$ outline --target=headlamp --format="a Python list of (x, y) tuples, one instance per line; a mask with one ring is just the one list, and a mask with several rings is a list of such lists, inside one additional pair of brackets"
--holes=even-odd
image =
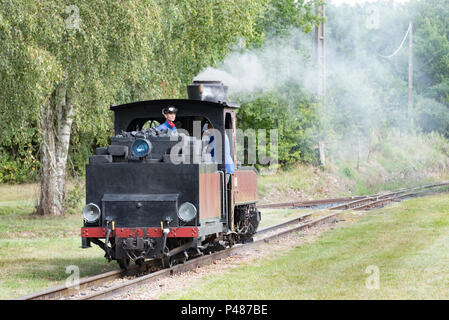
[(190, 221), (196, 217), (197, 211), (196, 207), (191, 203), (187, 202), (184, 202), (179, 208), (178, 213), (178, 217), (185, 222), (186, 222)]
[(146, 156), (150, 151), (150, 144), (147, 140), (143, 139), (137, 139), (133, 144), (131, 150), (132, 148), (132, 151), (133, 155), (140, 158)]
[(84, 218), (86, 222), (91, 223), (98, 221), (100, 217), (101, 211), (99, 207), (95, 204), (93, 203), (89, 203), (83, 208), (82, 213)]

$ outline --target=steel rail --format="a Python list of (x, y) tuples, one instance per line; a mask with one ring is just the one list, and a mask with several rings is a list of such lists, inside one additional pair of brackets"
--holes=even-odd
[[(312, 214), (324, 211), (333, 210), (341, 206), (337, 206), (330, 208), (317, 210), (304, 214), (300, 216), (278, 224), (261, 229), (255, 234), (255, 237), (268, 232), (277, 230), (293, 224), (300, 224), (290, 228), (283, 230), (246, 244), (239, 244), (225, 250), (220, 251), (188, 261), (183, 264), (177, 265), (168, 269), (164, 269), (129, 281), (125, 283), (115, 285), (102, 291), (78, 298), (81, 300), (89, 300), (106, 299), (120, 293), (142, 284), (160, 279), (173, 274), (186, 272), (212, 263), (216, 260), (226, 258), (239, 251), (244, 250), (251, 246), (262, 244), (291, 233), (310, 228), (314, 226), (330, 222), (336, 222), (338, 214), (347, 209), (340, 209), (336, 212), (315, 219), (301, 224), (303, 220), (309, 218)], [(375, 198), (369, 200), (373, 202), (372, 206), (376, 206), (382, 201), (390, 201), (402, 197), (413, 195), (417, 193), (410, 193), (406, 195), (389, 197), (380, 200)], [(360, 205), (351, 207), (349, 209), (361, 209), (367, 206), (366, 202)]]
[(120, 278), (124, 276), (133, 276), (149, 270), (152, 267), (156, 266), (156, 261), (151, 260), (140, 266), (136, 265), (125, 271), (120, 269), (115, 270), (92, 276), (81, 278), (78, 284), (74, 285), (61, 285), (57, 286), (34, 293), (17, 298), (14, 300), (51, 300), (64, 298), (77, 293), (82, 290), (86, 290), (109, 281), (112, 281)]
[(352, 197), (335, 198), (329, 199), (323, 199), (303, 201), (299, 201), (269, 204), (257, 205), (257, 209), (272, 208), (296, 207), (309, 207), (319, 205), (328, 204), (332, 204), (351, 201), (361, 199), (367, 197), (365, 196), (354, 196)]
[[(93, 276), (80, 279), (77, 287), (71, 286), (61, 285), (41, 291), (17, 298), (16, 300), (42, 300), (59, 299), (69, 297), (70, 295), (77, 294), (81, 291), (90, 289), (95, 286), (102, 285), (103, 283), (115, 280), (125, 276), (135, 275), (143, 272), (150, 267), (155, 265), (155, 261), (149, 261), (142, 267), (134, 266), (127, 271), (119, 270), (115, 270)], [(258, 235), (272, 230), (277, 228), (281, 228), (292, 224), (297, 223), (310, 216), (313, 213), (308, 213), (299, 217), (271, 226), (262, 229), (257, 232)]]
[[(319, 212), (331, 210), (338, 210), (340, 211), (349, 209), (358, 210), (370, 209), (401, 198), (413, 196), (421, 192), (410, 192), (410, 191), (445, 186), (449, 185), (449, 181), (443, 182), (410, 188), (403, 188), (396, 191), (383, 194), (378, 194), (374, 196), (365, 196), (318, 200), (303, 202), (280, 203), (279, 206), (284, 207), (288, 205), (293, 206), (300, 204), (312, 205), (310, 204), (340, 203), (344, 201), (349, 201), (348, 203), (327, 208), (311, 211), (300, 216), (275, 225), (259, 229), (255, 235), (256, 237), (274, 230), (284, 228), (290, 225), (300, 223)], [(115, 270), (93, 276), (80, 279), (77, 287), (62, 285), (17, 298), (16, 300), (39, 300), (58, 299), (65, 298), (78, 293), (82, 290), (86, 290), (109, 281), (119, 279), (125, 275), (130, 276), (146, 272), (158, 263), (151, 259), (142, 266), (134, 266), (127, 271), (119, 270)], [(183, 266), (194, 268), (198, 267), (200, 262), (204, 260), (205, 265), (207, 261), (215, 261), (209, 259), (221, 259), (230, 255), (241, 246), (248, 246), (261, 241), (268, 241), (267, 237), (244, 245), (237, 245), (229, 249), (217, 252), (210, 255), (204, 256), (188, 261), (181, 265), (177, 265), (169, 269), (165, 269), (142, 276), (127, 282), (131, 286), (135, 283), (139, 283), (138, 279), (152, 279), (156, 280), (164, 275), (182, 272)], [(305, 228), (310, 224), (305, 223), (298, 226), (279, 233), (281, 235), (291, 232), (297, 228)], [(339, 212), (323, 217), (324, 220), (338, 216)], [(79, 298), (82, 299), (94, 299), (96, 294)], [(310, 222), (312, 226), (322, 220), (318, 218)], [(259, 206), (257, 208), (271, 208), (274, 204)], [(120, 290), (112, 288), (109, 295), (114, 294), (115, 290)], [(275, 238), (278, 234), (273, 234), (269, 238)], [(101, 297), (101, 292), (96, 295)]]
[[(370, 199), (378, 198), (379, 199), (402, 193), (404, 193), (415, 190), (432, 188), (444, 186), (449, 186), (449, 181), (444, 181), (442, 182), (408, 188), (402, 188), (395, 191), (364, 196), (359, 196), (347, 197), (328, 199), (323, 199), (303, 201), (298, 201), (288, 202), (269, 204), (258, 205), (257, 208), (291, 208), (310, 207), (320, 205), (328, 204), (351, 203), (355, 204), (359, 201), (370, 201)], [(342, 204), (343, 209), (344, 204)]]
[(324, 216), (288, 229), (278, 233), (256, 240), (250, 243), (236, 245), (224, 250), (213, 253), (209, 255), (205, 255), (175, 266), (142, 276), (126, 282), (112, 286), (100, 292), (96, 292), (85, 296), (81, 296), (78, 300), (93, 300), (106, 299), (133, 288), (139, 285), (152, 282), (157, 280), (174, 274), (187, 272), (195, 269), (199, 267), (211, 264), (217, 260), (225, 258), (241, 251), (246, 250), (250, 247), (262, 244), (290, 233), (310, 228), (314, 226), (336, 221), (336, 216), (341, 212), (336, 212), (325, 216)]
[[(45, 300), (66, 298), (78, 293), (83, 290), (91, 289), (92, 287), (99, 286), (107, 282), (115, 280), (125, 276), (135, 275), (143, 272), (156, 264), (155, 261), (151, 260), (142, 267), (134, 266), (129, 271), (115, 270), (93, 276), (80, 279), (77, 287), (71, 286), (61, 285), (21, 297), (20, 297), (15, 300)], [(313, 213), (308, 213), (301, 216), (276, 225), (267, 227), (258, 231), (257, 234), (259, 235), (277, 228), (281, 228), (292, 224), (297, 223), (310, 216)], [(166, 269), (154, 272), (156, 278), (160, 273), (164, 274), (163, 270), (171, 270), (175, 271), (176, 266), (171, 269)], [(191, 264), (195, 260), (190, 260), (184, 264)]]

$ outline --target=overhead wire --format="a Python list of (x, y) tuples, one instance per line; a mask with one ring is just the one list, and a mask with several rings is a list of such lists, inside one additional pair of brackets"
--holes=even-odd
[(378, 53), (379, 56), (383, 58), (389, 59), (396, 55), (402, 48), (407, 37), (410, 32), (410, 29), (411, 25), (410, 24), (405, 35), (398, 49), (392, 54), (388, 56), (384, 56)]

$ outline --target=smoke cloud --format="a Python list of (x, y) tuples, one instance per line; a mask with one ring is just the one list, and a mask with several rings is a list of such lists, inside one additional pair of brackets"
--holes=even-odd
[(300, 83), (306, 88), (312, 90), (316, 71), (311, 63), (311, 54), (310, 49), (312, 42), (310, 35), (306, 35), (298, 30), (293, 30), (290, 37), (278, 38), (270, 38), (263, 47), (243, 51), (241, 50), (235, 51), (228, 55), (220, 65), (214, 68), (209, 67), (201, 71), (193, 80), (219, 80), (229, 87), (228, 93), (231, 98), (239, 98), (239, 101), (247, 102), (249, 97), (256, 93), (262, 93), (271, 91), (292, 81)]
[[(412, 13), (405, 7), (400, 7), (396, 4), (384, 2), (378, 4), (368, 3), (364, 6), (327, 7), (328, 19), (326, 26), (326, 95), (319, 110), (319, 135), (329, 141), (334, 139), (337, 150), (351, 141), (360, 149), (364, 145), (369, 148), (373, 134), (382, 135), (386, 129), (394, 128), (402, 131), (411, 127), (410, 116), (417, 122), (422, 120), (419, 113), (428, 106), (437, 106), (438, 102), (430, 103), (425, 101), (415, 93), (415, 106), (408, 115), (408, 49), (406, 44), (395, 56), (388, 59), (384, 57), (395, 51), (403, 39)], [(312, 95), (317, 93), (318, 71), (315, 56), (315, 33), (304, 34), (300, 29), (292, 29), (289, 36), (269, 38), (262, 47), (249, 49), (236, 48), (217, 67), (209, 67), (201, 71), (194, 80), (220, 80), (229, 87), (228, 91), (230, 100), (237, 99), (242, 103), (249, 102), (257, 97), (293, 83), (298, 84)], [(426, 130), (431, 130), (432, 120), (437, 125), (444, 126), (433, 119), (426, 119)]]

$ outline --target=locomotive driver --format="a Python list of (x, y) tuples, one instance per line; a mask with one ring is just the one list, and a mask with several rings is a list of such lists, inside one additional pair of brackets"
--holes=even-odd
[(162, 109), (162, 113), (164, 116), (166, 120), (163, 124), (159, 125), (156, 129), (160, 131), (161, 130), (167, 130), (167, 132), (177, 132), (177, 129), (174, 122), (176, 117), (176, 114), (178, 110), (177, 108), (171, 105)]
[[(214, 128), (210, 122), (206, 122), (206, 123), (203, 127), (203, 138), (208, 145), (206, 149), (210, 152), (212, 158), (212, 162), (216, 162), (215, 159), (215, 155)], [(229, 138), (225, 132), (225, 163), (227, 175), (227, 181), (228, 183), (230, 174), (234, 173), (234, 165), (233, 160), (230, 153), (230, 145)]]

